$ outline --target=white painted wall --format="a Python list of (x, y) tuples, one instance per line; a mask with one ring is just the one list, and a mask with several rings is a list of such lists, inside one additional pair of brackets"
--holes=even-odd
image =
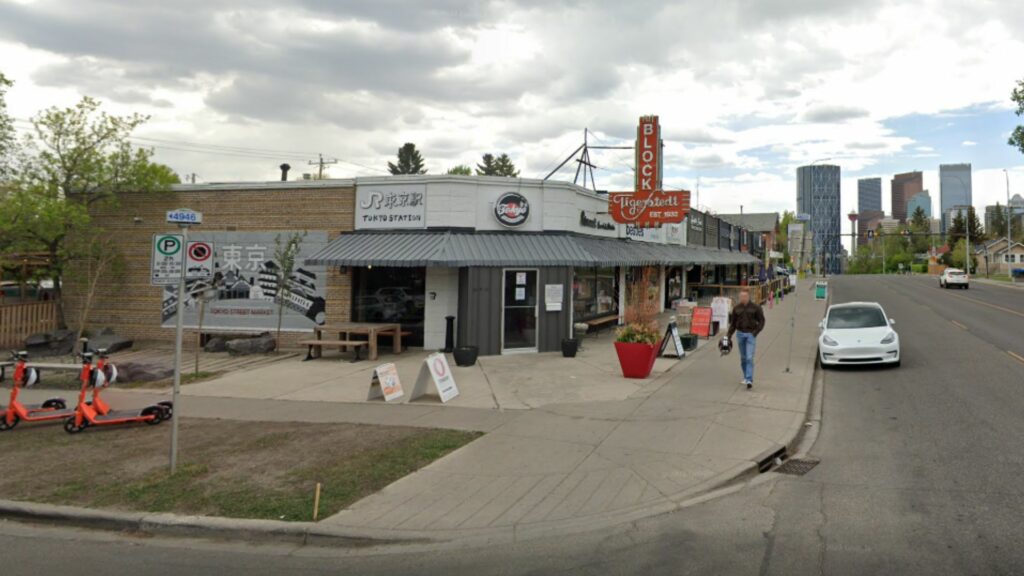
[(436, 268), (432, 267), (426, 269), (425, 289), (424, 350), (435, 350), (442, 349), (445, 344), (445, 330), (446, 326), (445, 317), (449, 315), (457, 316), (458, 300), (458, 278), (459, 270), (455, 268)]

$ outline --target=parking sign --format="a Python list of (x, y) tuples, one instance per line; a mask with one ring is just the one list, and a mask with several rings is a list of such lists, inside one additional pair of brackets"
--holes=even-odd
[(151, 269), (151, 284), (158, 286), (177, 284), (181, 278), (183, 262), (183, 237), (179, 234), (154, 234), (153, 239), (153, 245)]
[(186, 253), (186, 265), (185, 274), (187, 279), (208, 279), (213, 277), (213, 247), (212, 243), (204, 241), (189, 241)]

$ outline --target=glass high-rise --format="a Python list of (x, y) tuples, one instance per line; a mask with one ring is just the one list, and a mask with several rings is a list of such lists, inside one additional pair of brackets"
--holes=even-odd
[(840, 166), (820, 164), (798, 167), (797, 172), (797, 213), (810, 215), (810, 229), (813, 235), (813, 260), (818, 269), (830, 274), (838, 274), (841, 270), (842, 249), (841, 241), (840, 186)]
[(939, 166), (940, 189), (940, 211), (941, 225), (943, 233), (948, 230), (956, 212), (962, 212), (962, 210), (954, 210), (955, 206), (971, 205), (973, 200), (971, 176), (972, 172), (970, 162), (960, 164), (943, 164)]
[(858, 204), (857, 209), (860, 214), (864, 214), (870, 212), (882, 212), (881, 194), (882, 186), (882, 182), (881, 178), (864, 178), (858, 180)]
[(909, 201), (917, 194), (923, 190), (923, 174), (919, 171), (900, 174), (896, 174), (891, 181), (891, 214), (893, 218), (902, 223), (906, 222), (911, 212), (908, 207)]

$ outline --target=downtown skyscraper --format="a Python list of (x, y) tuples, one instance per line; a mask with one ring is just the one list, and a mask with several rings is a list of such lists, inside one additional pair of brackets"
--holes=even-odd
[(797, 172), (797, 211), (799, 215), (808, 215), (810, 219), (808, 224), (813, 234), (813, 260), (818, 269), (829, 274), (836, 274), (841, 271), (842, 259), (840, 197), (840, 166), (820, 164), (798, 167)]
[(943, 233), (948, 230), (957, 212), (963, 212), (963, 210), (957, 210), (953, 207), (972, 205), (973, 198), (972, 189), (972, 170), (970, 162), (960, 164), (942, 164), (939, 168), (940, 190), (940, 214), (941, 222), (940, 226)]

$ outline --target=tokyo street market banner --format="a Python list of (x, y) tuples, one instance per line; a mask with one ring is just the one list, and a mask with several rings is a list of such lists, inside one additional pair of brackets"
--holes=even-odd
[[(293, 231), (275, 232), (193, 232), (188, 239), (213, 243), (213, 280), (190, 280), (186, 282), (183, 323), (186, 328), (197, 328), (199, 316), (199, 296), (205, 292), (214, 294), (204, 304), (203, 329), (248, 332), (272, 331), (276, 329), (279, 300), (277, 290), (280, 267), (274, 256), (278, 234), (284, 242)], [(311, 330), (325, 321), (326, 266), (305, 266), (304, 260), (327, 245), (327, 232), (309, 232), (302, 241), (287, 292), (282, 295), (284, 303), (282, 330), (293, 331)], [(178, 285), (163, 287), (162, 327), (175, 327)]]

